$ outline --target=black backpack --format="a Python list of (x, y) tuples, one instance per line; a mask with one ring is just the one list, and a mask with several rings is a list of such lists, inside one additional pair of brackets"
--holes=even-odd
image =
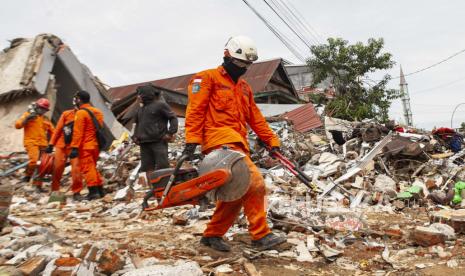
[(72, 140), (73, 129), (74, 125), (74, 121), (69, 123), (65, 125), (64, 124), (63, 131), (65, 144), (67, 145), (71, 144)]
[(104, 127), (101, 125), (100, 125), (92, 111), (88, 110), (90, 109), (82, 108), (83, 110), (87, 111), (90, 116), (91, 116), (94, 126), (96, 129), (96, 136), (99, 146), (99, 150), (102, 151), (106, 150), (110, 145), (109, 141), (106, 137), (104, 131)]

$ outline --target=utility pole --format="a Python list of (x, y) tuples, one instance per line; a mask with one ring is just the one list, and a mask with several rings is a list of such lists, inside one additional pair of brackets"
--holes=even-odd
[(404, 119), (407, 126), (413, 126), (413, 122), (411, 109), (410, 104), (410, 99), (408, 89), (408, 85), (405, 79), (402, 69), (402, 67), (400, 67), (400, 91), (404, 114)]

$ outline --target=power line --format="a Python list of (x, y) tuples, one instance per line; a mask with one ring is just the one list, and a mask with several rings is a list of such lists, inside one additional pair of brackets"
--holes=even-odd
[(296, 16), (287, 6), (283, 6), (286, 4), (281, 2), (281, 3), (277, 0), (270, 0), (273, 5), (274, 5), (276, 10), (281, 14), (288, 20), (290, 25), (292, 25), (297, 32), (310, 43), (313, 44), (319, 44), (318, 39), (316, 36), (307, 32), (305, 26), (303, 26), (302, 22)]
[[(464, 52), (465, 52), (465, 49), (463, 49), (444, 59), (427, 67), (420, 69), (410, 73), (404, 75), (404, 76), (408, 76), (419, 73), (434, 67), (447, 61)], [(397, 79), (401, 77), (399, 76), (400, 77), (395, 77), (391, 79)]]
[(301, 35), (300, 35), (290, 26), (286, 20), (284, 20), (282, 16), (269, 4), (267, 0), (263, 0), (270, 9), (281, 19), (284, 23), (299, 39), (310, 49), (311, 47), (305, 39), (303, 39)]
[(252, 11), (267, 27), (288, 49), (294, 56), (302, 62), (303, 62), (307, 61), (305, 59), (299, 52), (295, 47), (295, 44), (293, 47), (291, 40), (290, 40), (282, 34), (267, 20), (252, 6), (246, 0), (242, 0)]
[(304, 28), (305, 30), (317, 40), (318, 44), (321, 44), (320, 37), (323, 41), (325, 40), (319, 33), (316, 29), (312, 27), (312, 26), (302, 15), (299, 11), (299, 10), (294, 7), (291, 2), (288, 2), (288, 6), (284, 0), (277, 0), (279, 1), (283, 4), (286, 9), (290, 11), (290, 12)]

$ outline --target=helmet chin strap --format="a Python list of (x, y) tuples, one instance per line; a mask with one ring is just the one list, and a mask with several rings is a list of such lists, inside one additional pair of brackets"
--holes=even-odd
[(226, 56), (222, 59), (224, 59), (223, 66), (226, 71), (233, 81), (236, 83), (240, 77), (246, 73), (247, 69), (248, 68), (242, 67), (240, 67), (234, 64), (231, 57)]

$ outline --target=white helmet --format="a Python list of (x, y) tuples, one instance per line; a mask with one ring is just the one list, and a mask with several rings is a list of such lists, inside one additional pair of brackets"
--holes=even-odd
[(237, 59), (250, 62), (258, 60), (257, 49), (254, 42), (249, 38), (245, 36), (235, 36), (230, 38), (225, 45), (225, 55), (230, 56)]

